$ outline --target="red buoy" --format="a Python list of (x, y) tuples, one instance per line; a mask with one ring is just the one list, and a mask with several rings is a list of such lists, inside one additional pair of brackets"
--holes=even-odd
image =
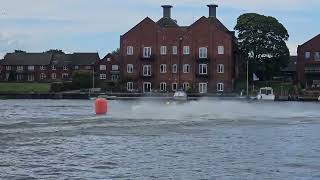
[(107, 113), (107, 100), (103, 98), (99, 98), (95, 100), (95, 111), (97, 115), (102, 115)]

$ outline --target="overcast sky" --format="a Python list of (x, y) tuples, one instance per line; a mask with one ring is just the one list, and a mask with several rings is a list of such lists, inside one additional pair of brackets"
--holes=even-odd
[(156, 22), (162, 15), (162, 10), (160, 6), (164, 4), (169, 4), (174, 5), (172, 12), (173, 18), (177, 20), (179, 25), (189, 25), (202, 16), (208, 16), (207, 4), (215, 3), (219, 5), (218, 12), (218, 18), (231, 30), (233, 30), (238, 16), (244, 13), (253, 12), (276, 17), (288, 29), (290, 37), (288, 44), (291, 54), (296, 54), (297, 45), (301, 44), (320, 33), (319, 9), (320, 5), (320, 0), (309, 0), (305, 1), (299, 0), (218, 0), (152, 0), (0, 0), (0, 58), (7, 52), (11, 52), (16, 49), (26, 50), (32, 52), (41, 52), (50, 49), (61, 49), (67, 52), (99, 52), (100, 58), (119, 47), (119, 43), (120, 35), (123, 34), (143, 19), (148, 16)]

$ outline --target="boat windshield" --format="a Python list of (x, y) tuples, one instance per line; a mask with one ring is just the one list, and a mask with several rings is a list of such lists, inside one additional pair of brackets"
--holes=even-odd
[(267, 90), (265, 89), (261, 89), (261, 94), (267, 94)]
[(273, 93), (272, 92), (271, 90), (267, 90), (267, 93), (265, 94), (269, 95)]

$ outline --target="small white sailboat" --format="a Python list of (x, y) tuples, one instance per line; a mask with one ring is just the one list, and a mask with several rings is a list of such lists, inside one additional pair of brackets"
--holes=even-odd
[(264, 88), (260, 88), (259, 94), (257, 95), (257, 99), (260, 100), (264, 100), (273, 101), (275, 100), (275, 96), (273, 92), (273, 88), (269, 87), (262, 87)]

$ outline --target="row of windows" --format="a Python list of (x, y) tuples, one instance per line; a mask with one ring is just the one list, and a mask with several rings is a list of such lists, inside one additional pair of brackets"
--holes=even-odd
[[(207, 47), (200, 47), (199, 50), (199, 58), (207, 58), (208, 56), (208, 51)], [(150, 47), (144, 47), (143, 50), (143, 56), (144, 58), (148, 58), (151, 57), (152, 53), (152, 48)], [(160, 55), (166, 55), (167, 53), (167, 46), (161, 46), (160, 49)], [(188, 46), (183, 46), (183, 54), (185, 55), (189, 55), (190, 53), (190, 47)], [(224, 46), (218, 46), (217, 48), (217, 52), (219, 55), (223, 55), (224, 53)], [(133, 46), (128, 46), (127, 49), (127, 55), (133, 55), (134, 53)], [(177, 55), (178, 54), (178, 50), (177, 46), (172, 46), (172, 53), (173, 55)]]
[[(118, 71), (119, 70), (119, 66), (117, 65), (112, 65), (112, 71)], [(102, 71), (104, 71), (108, 68), (107, 67), (106, 65), (100, 65), (100, 68), (98, 68)]]
[[(199, 64), (199, 74), (207, 74), (208, 72), (208, 65), (206, 64)], [(151, 76), (151, 65), (144, 65), (143, 68), (143, 74), (146, 76)], [(190, 73), (191, 69), (191, 66), (188, 64), (184, 64), (183, 67), (183, 73)], [(161, 64), (160, 67), (160, 73), (167, 73), (167, 65), (165, 64)], [(224, 73), (224, 65), (222, 64), (218, 64), (217, 67), (217, 72), (220, 73)], [(127, 73), (133, 73), (133, 64), (127, 64)], [(172, 65), (172, 73), (177, 73), (177, 64), (173, 64), (175, 65)]]
[[(30, 71), (33, 71), (35, 68), (35, 66), (29, 66), (26, 68)], [(17, 70), (20, 71), (24, 70), (24, 66), (17, 66)], [(47, 67), (45, 66), (40, 66), (40, 70), (47, 70)], [(12, 70), (12, 66), (6, 66), (6, 70)], [(52, 65), (51, 68), (51, 70), (56, 70), (56, 66)], [(91, 68), (91, 66), (85, 66), (85, 69), (90, 70)], [(68, 66), (63, 66), (63, 70), (68, 70)], [(79, 66), (74, 66), (74, 69), (79, 69)]]
[[(47, 79), (47, 74), (43, 73), (42, 72), (39, 76), (41, 80)], [(34, 79), (35, 79), (33, 74), (29, 74), (27, 77), (28, 81), (34, 81)], [(63, 79), (67, 79), (69, 78), (69, 74), (67, 73), (62, 73), (61, 76)], [(51, 75), (51, 79), (55, 80), (56, 78), (57, 80), (57, 75), (56, 73), (52, 73)], [(17, 80), (21, 80), (23, 79), (23, 75), (21, 74), (17, 74)]]
[[(111, 75), (111, 80), (114, 81), (118, 80), (120, 78), (119, 75), (115, 74)], [(102, 80), (106, 80), (107, 78), (107, 74), (100, 74), (100, 79)]]
[[(199, 83), (199, 93), (207, 93), (208, 87), (208, 83)], [(144, 92), (149, 92), (152, 90), (152, 86), (151, 82), (144, 82), (143, 89)], [(165, 82), (161, 82), (160, 85), (160, 91), (165, 92), (167, 91), (167, 83)], [(134, 90), (134, 86), (133, 82), (127, 82), (127, 91), (132, 91)], [(217, 83), (217, 91), (219, 92), (223, 92), (224, 90), (224, 84), (222, 83)], [(176, 91), (178, 87), (178, 84), (176, 83), (172, 83), (171, 85), (171, 89), (172, 91)], [(183, 89), (186, 90), (191, 85), (187, 82), (184, 82), (183, 85)]]
[[(314, 60), (316, 61), (320, 61), (320, 52), (315, 52), (314, 55)], [(307, 60), (311, 59), (311, 52), (305, 52), (305, 59)]]

